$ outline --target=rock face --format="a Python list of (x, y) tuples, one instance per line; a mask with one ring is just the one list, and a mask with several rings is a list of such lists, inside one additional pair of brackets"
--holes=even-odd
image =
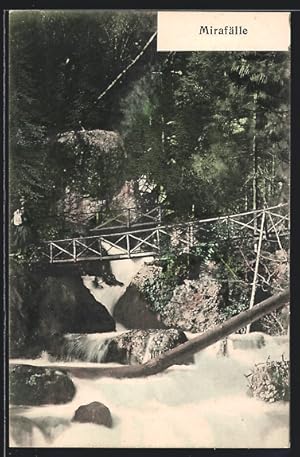
[(88, 225), (93, 219), (93, 223), (97, 225), (97, 220), (94, 220), (92, 213), (99, 211), (106, 201), (92, 198), (89, 194), (89, 189), (94, 186), (99, 187), (99, 182), (103, 183), (100, 191), (103, 195), (103, 188), (109, 199), (113, 196), (120, 186), (122, 182), (123, 173), (126, 156), (122, 139), (119, 132), (96, 129), (94, 130), (84, 130), (63, 132), (57, 136), (54, 146), (61, 155), (67, 155), (81, 161), (82, 166), (81, 168), (82, 176), (80, 189), (75, 192), (67, 188), (65, 191), (65, 195), (58, 205), (58, 210), (63, 210), (67, 222), (72, 223), (74, 230), (76, 227), (81, 231), (83, 225)]
[[(137, 317), (135, 314), (135, 310), (142, 315), (144, 313), (146, 322), (142, 328), (149, 328), (147, 321), (149, 313), (157, 319), (153, 328), (176, 328), (184, 331), (197, 332), (202, 332), (215, 326), (221, 322), (220, 314), (218, 306), (220, 301), (221, 289), (221, 284), (215, 280), (213, 274), (215, 265), (211, 262), (202, 267), (199, 273), (199, 278), (190, 280), (186, 279), (182, 284), (176, 286), (170, 300), (158, 314), (150, 310), (154, 305), (148, 302), (143, 294), (143, 285), (147, 279), (152, 279), (161, 274), (161, 267), (154, 265), (145, 265), (133, 279), (130, 285), (115, 307), (115, 316), (118, 320), (123, 319), (125, 325), (129, 328), (134, 328)], [(133, 304), (132, 308), (129, 307)]]
[(59, 344), (59, 337), (66, 333), (83, 333), (106, 332), (115, 330), (115, 322), (104, 306), (97, 302), (90, 292), (84, 285), (79, 272), (73, 271), (69, 274), (60, 271), (60, 276), (54, 276), (47, 273), (39, 274), (17, 269), (10, 279), (10, 357), (37, 357), (43, 349), (51, 352), (53, 345)]
[(125, 292), (114, 307), (113, 316), (115, 320), (124, 326), (129, 329), (134, 329), (138, 328), (143, 329), (162, 329), (166, 327), (159, 319), (157, 314), (150, 310), (148, 305), (143, 295), (134, 284), (128, 286)]
[[(132, 330), (126, 333), (117, 336), (109, 340), (105, 357), (103, 361), (108, 362), (106, 363), (112, 362), (124, 364), (140, 364), (144, 363), (150, 359), (154, 358), (175, 347), (187, 341), (186, 335), (181, 331), (175, 329), (159, 330), (153, 329), (151, 330)], [(182, 361), (182, 363), (189, 363), (193, 362), (193, 358), (189, 357)]]
[(11, 405), (32, 405), (55, 404), (59, 404), (66, 403), (72, 400), (75, 394), (76, 390), (72, 381), (65, 372), (53, 369), (28, 365), (17, 365), (10, 368), (9, 373), (10, 389), (9, 396)]
[(71, 276), (58, 277), (60, 278), (51, 277), (47, 277), (41, 286), (40, 293), (36, 299), (39, 304), (40, 312), (40, 320), (41, 324), (39, 328), (50, 330), (50, 333), (90, 333), (111, 331), (115, 330), (115, 322), (104, 306), (97, 302), (93, 296), (83, 284), (81, 277)]
[(112, 419), (110, 411), (105, 405), (96, 401), (89, 404), (80, 406), (75, 412), (74, 416), (72, 420), (73, 422), (88, 423), (93, 423), (106, 426), (106, 427), (111, 428), (113, 424), (112, 423)]
[(203, 332), (216, 326), (220, 321), (218, 306), (219, 297), (221, 288), (219, 284), (210, 277), (203, 277), (196, 280), (185, 280), (183, 284), (176, 287), (174, 291), (171, 299), (164, 309), (162, 315), (162, 320), (166, 326), (173, 326), (180, 329), (193, 332)]
[(160, 268), (151, 264), (146, 263), (139, 271), (133, 279), (131, 283), (127, 288), (125, 292), (116, 304), (114, 308), (113, 315), (116, 321), (120, 323), (128, 329), (161, 329), (166, 328), (159, 315), (152, 310), (144, 296), (142, 291), (142, 287), (145, 280), (159, 273)]

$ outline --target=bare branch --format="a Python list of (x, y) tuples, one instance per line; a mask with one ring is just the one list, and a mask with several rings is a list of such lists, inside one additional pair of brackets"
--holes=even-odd
[(123, 69), (121, 73), (118, 74), (118, 75), (107, 87), (97, 98), (98, 99), (94, 102), (96, 103), (104, 97), (107, 93), (127, 72), (136, 62), (140, 59), (156, 36), (158, 32), (154, 32), (152, 36), (151, 36), (137, 56)]

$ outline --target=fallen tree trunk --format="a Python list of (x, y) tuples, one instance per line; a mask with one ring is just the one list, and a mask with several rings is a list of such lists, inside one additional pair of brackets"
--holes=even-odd
[(75, 367), (57, 366), (54, 368), (67, 370), (75, 376), (92, 378), (101, 377), (130, 378), (147, 376), (156, 374), (181, 361), (187, 355), (191, 355), (204, 349), (240, 329), (289, 302), (290, 292), (284, 291), (265, 300), (259, 304), (231, 318), (222, 324), (180, 345), (175, 348), (164, 353), (158, 357), (150, 360), (144, 364), (136, 366), (87, 368)]

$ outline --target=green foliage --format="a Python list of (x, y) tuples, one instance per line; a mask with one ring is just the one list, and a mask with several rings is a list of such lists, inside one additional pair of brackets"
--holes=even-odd
[(142, 291), (145, 298), (149, 304), (151, 309), (156, 312), (162, 312), (164, 308), (170, 300), (172, 296), (173, 291), (177, 283), (175, 278), (167, 276), (162, 273), (154, 278), (148, 279), (144, 283)]
[(164, 308), (171, 298), (176, 285), (180, 284), (184, 279), (188, 277), (189, 273), (188, 257), (176, 255), (173, 251), (167, 251), (161, 258), (159, 262), (161, 269), (160, 273), (153, 277), (147, 278), (143, 285), (142, 292), (150, 306), (155, 312), (162, 312)]
[(280, 361), (274, 361), (269, 358), (265, 363), (256, 365), (252, 371), (247, 377), (249, 390), (250, 395), (267, 402), (285, 401), (289, 401), (290, 393), (289, 380), (290, 362), (283, 359)]
[[(287, 53), (236, 53), (192, 53), (188, 55), (181, 53), (169, 56), (163, 61), (157, 60), (151, 73), (141, 79), (124, 100), (124, 130), (125, 144), (129, 154), (128, 175), (133, 178), (142, 174), (155, 181), (160, 189), (166, 194), (169, 205), (179, 214), (185, 215), (194, 204), (196, 215), (201, 217), (250, 208), (255, 197), (257, 206), (277, 202), (282, 194), (287, 198), (287, 172), (280, 165), (288, 162), (288, 135), (289, 59)], [(254, 167), (253, 144), (255, 136), (255, 177), (256, 197), (253, 193)]]
[[(57, 202), (62, 197), (65, 185), (71, 183), (82, 191), (99, 198), (111, 198), (116, 189), (116, 181), (112, 175), (118, 176), (118, 188), (123, 182), (123, 160), (113, 152), (101, 161), (91, 147), (86, 155), (78, 157), (71, 151), (56, 147), (56, 136), (62, 132), (75, 131), (97, 129), (115, 130), (119, 123), (120, 115), (120, 99), (126, 91), (125, 78), (100, 103), (96, 103), (98, 95), (141, 50), (154, 27), (155, 14), (99, 12), (53, 11), (12, 11), (10, 15), (9, 70), (10, 104), (9, 108), (10, 130), (9, 146), (10, 172), (10, 202), (12, 211), (19, 207), (21, 197), (26, 200), (26, 209), (31, 216), (28, 222), (38, 238), (42, 238), (56, 226), (57, 221), (47, 216), (57, 213)], [(131, 73), (134, 79), (148, 67), (145, 63), (135, 65)], [(82, 162), (83, 157), (85, 161), (84, 168)]]
[[(193, 213), (194, 217), (201, 218), (250, 209), (255, 202), (258, 206), (272, 204), (288, 197), (289, 131), (288, 127), (289, 79), (289, 53), (272, 52), (260, 53), (253, 52), (157, 53), (154, 45), (150, 46), (145, 54), (98, 103), (96, 98), (138, 54), (155, 29), (155, 14), (142, 12), (14, 11), (10, 14), (9, 73), (10, 85), (10, 203), (12, 212), (17, 208), (21, 197), (25, 199), (29, 227), (37, 244), (42, 239), (66, 236), (71, 229), (58, 216), (58, 204), (66, 188), (110, 201), (126, 178), (137, 180), (143, 175), (152, 185), (151, 195), (136, 192), (141, 209), (162, 201), (179, 221)], [(197, 244), (192, 254), (199, 257), (199, 263), (210, 260), (222, 263), (224, 272), (232, 280), (247, 282), (241, 261), (229, 259), (226, 226), (221, 224), (207, 230), (206, 235), (196, 233)], [(83, 132), (94, 129), (119, 130), (122, 134), (126, 156), (115, 147), (102, 156), (91, 143), (83, 141)], [(178, 254), (166, 244), (163, 254), (172, 256), (164, 262), (169, 265), (164, 269), (162, 282), (169, 282), (168, 270), (178, 276), (171, 257)], [(227, 309), (229, 316), (245, 302), (242, 283), (236, 297), (229, 292), (228, 299), (235, 309)], [(77, 144), (57, 144), (58, 135), (64, 132), (75, 132)]]
[(224, 294), (223, 302), (223, 306), (221, 308), (221, 318), (225, 321), (230, 318), (249, 308), (249, 295), (250, 289), (244, 285), (240, 285), (239, 283), (230, 283), (230, 281), (227, 285), (227, 290)]

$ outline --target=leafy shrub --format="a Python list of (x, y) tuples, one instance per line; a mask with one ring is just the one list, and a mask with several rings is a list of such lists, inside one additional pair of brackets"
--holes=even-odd
[(163, 255), (158, 262), (161, 268), (161, 272), (155, 276), (146, 279), (142, 287), (142, 293), (149, 304), (151, 309), (156, 312), (161, 312), (170, 300), (176, 286), (184, 281), (189, 275), (189, 258), (183, 255), (177, 256), (175, 251), (167, 250)]
[(273, 335), (284, 335), (287, 333), (289, 322), (289, 310), (287, 306), (282, 309), (276, 310), (260, 319), (259, 323), (262, 331), (268, 334)]
[(143, 293), (152, 310), (156, 312), (161, 312), (166, 305), (170, 300), (172, 296), (174, 288), (176, 287), (177, 282), (176, 277), (172, 277), (164, 273), (162, 273), (157, 276), (153, 278), (149, 278), (144, 282), (143, 289)]
[(273, 361), (269, 359), (264, 363), (256, 365), (250, 374), (247, 375), (249, 391), (248, 390), (249, 395), (253, 396), (267, 402), (284, 401), (289, 401), (290, 394), (289, 379), (290, 362), (283, 359), (280, 361)]

